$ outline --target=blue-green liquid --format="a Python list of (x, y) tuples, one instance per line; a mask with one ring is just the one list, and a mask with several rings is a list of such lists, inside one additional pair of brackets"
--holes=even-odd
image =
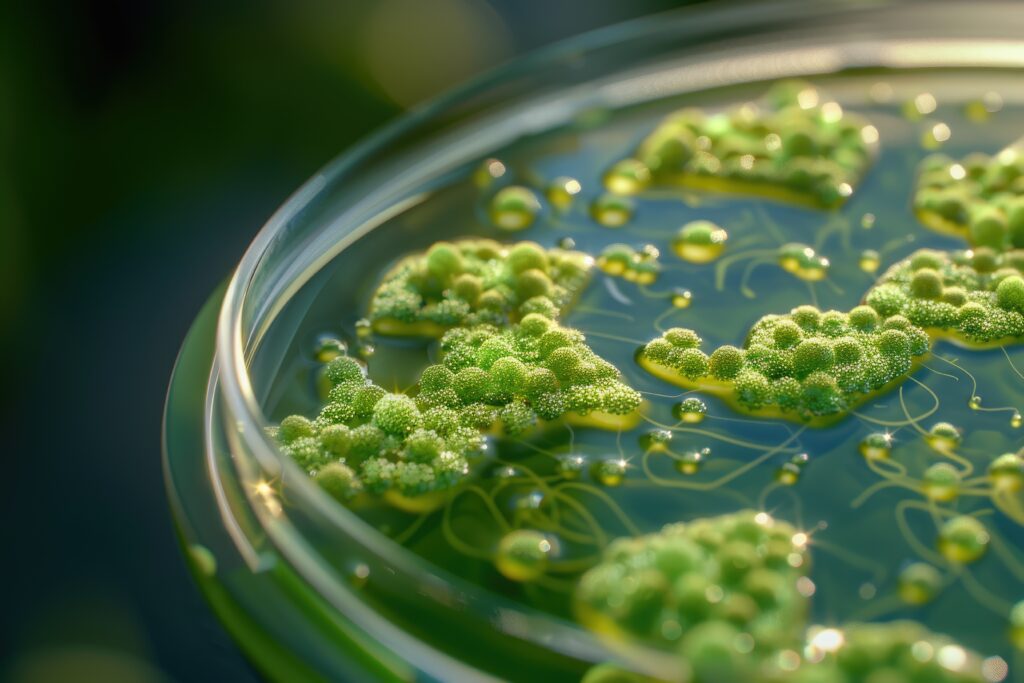
[[(671, 409), (682, 391), (645, 373), (633, 360), (637, 347), (660, 334), (653, 324), (697, 329), (708, 351), (722, 344), (740, 344), (757, 318), (812, 302), (823, 310), (853, 308), (884, 268), (919, 248), (962, 249), (963, 241), (927, 230), (911, 210), (916, 165), (927, 154), (920, 137), (934, 122), (946, 122), (953, 134), (940, 150), (956, 159), (970, 152), (994, 153), (1019, 137), (1022, 106), (1008, 99), (1023, 79), (989, 73), (854, 75), (816, 83), (847, 109), (867, 116), (880, 132), (880, 154), (861, 185), (842, 209), (826, 212), (748, 197), (677, 190), (654, 191), (634, 197), (636, 213), (623, 228), (600, 226), (590, 215), (590, 203), (604, 191), (601, 176), (616, 161), (627, 156), (665, 113), (682, 106), (726, 107), (761, 96), (765, 84), (682, 97), (617, 112), (596, 112), (562, 128), (531, 136), (492, 153), (509, 171), (484, 190), (472, 181), (477, 162), (438, 180), (428, 200), (389, 220), (347, 249), (306, 286), (270, 334), (252, 368), (268, 417), (317, 413), (315, 339), (327, 332), (359, 349), (354, 324), (365, 315), (374, 286), (391, 262), (442, 239), (482, 236), (508, 241), (530, 239), (550, 247), (568, 236), (578, 249), (597, 256), (605, 245), (620, 242), (658, 247), (663, 270), (657, 282), (646, 288), (598, 273), (563, 323), (585, 332), (594, 351), (620, 368), (626, 382), (646, 394), (645, 421), (625, 433), (556, 426), (518, 441), (496, 439), (475, 482), (510, 526), (530, 527), (537, 510), (550, 519), (555, 507), (571, 518), (573, 513), (549, 491), (559, 484), (556, 455), (581, 455), (589, 462), (620, 457), (629, 463), (624, 483), (605, 487), (584, 471), (577, 484), (562, 491), (586, 507), (609, 538), (658, 530), (662, 525), (747, 508), (762, 509), (810, 533), (813, 562), (812, 623), (837, 624), (852, 620), (912, 618), (984, 654), (1012, 658), (1004, 610), (1024, 596), (1024, 530), (983, 496), (963, 497), (941, 508), (978, 515), (1005, 552), (990, 551), (965, 569), (990, 595), (983, 600), (955, 579), (930, 604), (912, 608), (896, 599), (898, 574), (907, 563), (920, 560), (906, 534), (934, 549), (937, 525), (927, 510), (909, 508), (903, 525), (896, 521), (901, 501), (926, 501), (922, 494), (896, 487), (881, 490), (854, 510), (852, 502), (881, 479), (866, 464), (857, 447), (866, 434), (886, 429), (861, 417), (900, 423), (938, 407), (919, 427), (950, 421), (964, 432), (960, 454), (972, 462), (979, 476), (994, 457), (1021, 448), (1023, 431), (1010, 425), (1014, 409), (1024, 409), (1024, 382), (1011, 365), (1024, 369), (1024, 348), (969, 350), (941, 341), (915, 377), (897, 390), (878, 397), (832, 427), (802, 430), (798, 423), (748, 418), (707, 395), (708, 418), (674, 434), (670, 447), (675, 453), (711, 448), (700, 473), (681, 475), (670, 458), (653, 452), (645, 461), (662, 485), (646, 475), (642, 437), (658, 424), (677, 425)], [(487, 561), (454, 550), (442, 529), (484, 552), (495, 549), (503, 531), (480, 495), (462, 493), (425, 519), (379, 505), (358, 510), (370, 523), (444, 570), (558, 616), (571, 618), (571, 585), (578, 574), (565, 573), (543, 586), (509, 582)], [(806, 242), (832, 262), (826, 282), (802, 282), (769, 261), (747, 270), (751, 260), (739, 260), (726, 270), (723, 287), (716, 286), (716, 264), (690, 265), (675, 257), (669, 243), (681, 224), (698, 219), (712, 220), (730, 232), (725, 257), (793, 242)], [(532, 186), (541, 197), (545, 184), (559, 175), (578, 179), (583, 188), (568, 213), (547, 206), (530, 229), (509, 235), (490, 226), (485, 206), (495, 191), (510, 183)], [(408, 388), (437, 352), (434, 344), (374, 337), (369, 376), (385, 388)], [(893, 455), (915, 480), (942, 456), (929, 448), (913, 425), (893, 427)], [(1009, 100), (983, 123), (967, 118), (964, 105), (994, 89)], [(664, 480), (685, 485), (713, 483), (789, 439), (787, 447), (725, 485), (701, 490), (663, 485)], [(905, 101), (924, 91), (935, 92), (939, 107), (921, 121), (909, 120), (900, 110)], [(776, 472), (798, 452), (810, 457), (794, 485), (779, 485)], [(565, 558), (585, 558), (601, 549), (567, 540), (558, 547)], [(860, 254), (868, 248), (881, 252), (881, 266), (874, 275), (860, 269)], [(693, 292), (692, 306), (674, 310), (668, 294), (677, 286)], [(890, 102), (873, 102), (867, 93), (880, 80), (895, 88)], [(967, 402), (976, 393), (985, 407), (1007, 411), (972, 411)], [(956, 361), (970, 376), (937, 357)], [(607, 495), (619, 513), (594, 491)]]

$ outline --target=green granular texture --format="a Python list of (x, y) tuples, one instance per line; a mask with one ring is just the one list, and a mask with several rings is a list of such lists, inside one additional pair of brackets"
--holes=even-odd
[(940, 154), (933, 155), (923, 160), (919, 168), (913, 206), (923, 221), (931, 227), (953, 231), (961, 235), (973, 246), (990, 248), (1002, 252), (1007, 250), (1024, 248), (1024, 155), (1011, 150), (991, 156), (976, 153), (959, 160)]
[(487, 323), (502, 325), (518, 320), (529, 312), (539, 312), (554, 318), (572, 303), (588, 282), (592, 259), (584, 253), (556, 248), (546, 249), (532, 242), (524, 242), (508, 245), (484, 239), (437, 243), (428, 250), (402, 259), (386, 274), (372, 297), (368, 319), (375, 323), (390, 321), (408, 325), (427, 322), (436, 330)]
[(761, 102), (743, 104), (728, 111), (713, 113), (694, 108), (684, 109), (669, 115), (641, 143), (633, 155), (650, 169), (652, 182), (658, 185), (697, 183), (728, 191), (732, 182), (741, 190), (762, 188), (766, 192), (781, 190), (817, 206), (834, 207), (842, 204), (860, 182), (873, 160), (877, 144), (877, 133), (862, 116), (844, 111), (809, 84), (793, 81), (776, 85)]
[(869, 395), (908, 375), (915, 359), (930, 352), (932, 337), (949, 337), (975, 346), (1018, 341), (1024, 336), (1024, 251), (999, 252), (981, 248), (969, 251), (920, 250), (891, 266), (865, 295), (864, 304), (847, 313), (799, 306), (786, 315), (765, 315), (751, 329), (741, 350), (728, 345), (712, 351), (709, 358), (697, 347), (699, 336), (691, 330), (671, 329), (645, 346), (641, 357), (670, 369), (683, 386), (713, 381), (727, 384), (737, 405), (751, 411), (775, 408), (803, 420), (845, 414)]
[[(872, 683), (876, 681), (927, 681), (931, 683), (985, 683), (986, 679), (982, 672), (982, 661), (978, 654), (961, 647), (949, 637), (932, 633), (921, 624), (906, 619), (882, 623), (854, 623), (841, 626), (844, 642), (836, 652), (826, 654), (820, 662), (804, 664), (791, 679), (795, 683), (827, 681), (842, 681), (846, 683)], [(934, 653), (934, 656), (922, 657), (921, 652)]]
[(724, 623), (753, 636), (757, 655), (798, 646), (805, 627), (808, 601), (797, 589), (797, 580), (809, 571), (809, 559), (804, 545), (793, 542), (797, 530), (787, 523), (749, 510), (666, 526), (660, 533), (616, 540), (605, 551), (601, 562), (586, 572), (579, 582), (573, 598), (582, 624), (599, 628), (601, 621), (610, 620), (628, 638), (674, 648), (680, 625), (688, 632), (707, 624)]
[[(510, 309), (502, 311), (500, 323), (467, 324), (471, 315), (441, 336), (440, 362), (423, 370), (418, 386), (407, 394), (391, 393), (369, 380), (361, 364), (346, 355), (332, 360), (324, 377), (331, 383), (327, 401), (314, 421), (298, 415), (285, 418), (276, 432), (283, 451), (309, 472), (331, 463), (345, 463), (353, 472), (352, 490), (381, 494), (394, 490), (408, 497), (446, 490), (464, 481), (483, 454), (486, 434), (494, 430), (512, 436), (523, 434), (540, 422), (557, 420), (572, 412), (584, 415), (595, 411), (626, 416), (641, 404), (641, 395), (621, 382), (619, 371), (592, 351), (580, 332), (561, 326), (554, 317), (559, 309), (548, 297), (531, 296), (520, 308), (521, 320), (513, 323), (507, 319), (518, 315)], [(458, 268), (459, 291), (479, 291), (481, 296), (509, 289), (500, 278), (529, 274), (535, 283), (542, 271), (555, 283), (575, 282), (563, 295), (553, 294), (564, 305), (585, 281), (590, 260), (575, 252), (545, 250), (528, 242), (506, 247), (487, 241), (440, 243), (419, 258), (430, 277)], [(474, 262), (470, 279), (462, 277)]]

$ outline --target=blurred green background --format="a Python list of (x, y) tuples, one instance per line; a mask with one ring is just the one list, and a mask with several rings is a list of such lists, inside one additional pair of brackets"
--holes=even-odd
[(204, 299), (228, 273), (262, 223), (293, 190), (339, 152), (412, 105), (497, 63), (566, 36), (685, 3), (660, 0), (420, 0), (200, 2), (196, 0), (43, 0), (1, 4), (0, 25), (0, 347), (6, 360), (0, 414), (13, 451), (4, 448), (5, 474), (0, 480), (4, 610), (0, 610), (0, 679), (18, 682), (75, 681), (251, 680), (256, 678), (202, 602), (179, 557), (164, 494), (160, 458), (160, 420), (164, 393), (179, 344)]

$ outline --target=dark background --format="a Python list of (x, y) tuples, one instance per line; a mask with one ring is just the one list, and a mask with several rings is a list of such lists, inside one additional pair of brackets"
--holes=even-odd
[(0, 355), (5, 388), (0, 403), (6, 444), (0, 486), (0, 552), (3, 587), (0, 615), (0, 681), (251, 680), (254, 675), (206, 607), (187, 575), (173, 534), (163, 487), (160, 458), (160, 422), (164, 392), (179, 345), (202, 302), (231, 269), (264, 220), (301, 183), (344, 148), (422, 99), (508, 58), (576, 33), (680, 4), (669, 0), (256, 0), (252, 2), (43, 0), (5, 3), (0, 11)]

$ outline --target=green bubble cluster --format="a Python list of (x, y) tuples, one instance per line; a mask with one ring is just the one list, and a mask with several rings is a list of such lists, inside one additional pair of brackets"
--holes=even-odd
[(603, 561), (582, 576), (575, 593), (576, 611), (582, 624), (606, 637), (650, 642), (691, 654), (699, 639), (718, 632), (745, 633), (753, 638), (752, 648), (763, 653), (798, 642), (803, 633), (808, 601), (797, 589), (797, 580), (806, 576), (809, 562), (803, 540), (795, 528), (764, 513), (742, 512), (670, 525), (657, 534), (617, 540), (605, 550)]
[(977, 654), (962, 647), (948, 637), (932, 633), (921, 624), (907, 620), (884, 623), (864, 623), (850, 624), (837, 631), (840, 635), (838, 647), (825, 649), (815, 646), (816, 640), (812, 632), (805, 655), (805, 663), (790, 677), (783, 679), (795, 683), (858, 683), (927, 681), (931, 683), (984, 683), (990, 680), (983, 673), (982, 660)]
[(539, 420), (555, 420), (570, 415), (574, 421), (602, 426), (625, 426), (635, 422), (635, 411), (641, 402), (640, 394), (622, 383), (618, 370), (591, 350), (580, 332), (562, 326), (538, 312), (525, 315), (519, 324), (504, 328), (488, 325), (452, 329), (441, 339), (442, 365), (427, 368), (423, 377), (430, 376), (430, 382), (422, 382), (417, 401), (421, 406), (442, 407), (458, 411), (462, 420), (486, 430), (498, 425), (507, 434), (518, 434)]
[(618, 370), (595, 354), (586, 344), (583, 335), (539, 313), (529, 313), (517, 324), (503, 329), (490, 325), (451, 329), (441, 339), (442, 362), (424, 369), (416, 392), (410, 395), (389, 393), (366, 378), (361, 365), (349, 356), (337, 357), (324, 368), (330, 386), (327, 403), (313, 421), (298, 414), (284, 418), (275, 433), (283, 451), (318, 478), (331, 463), (342, 463), (349, 469), (351, 481), (346, 487), (338, 483), (339, 468), (330, 469), (329, 491), (346, 491), (342, 498), (364, 491), (389, 495), (390, 502), (410, 510), (430, 509), (440, 501), (427, 495), (448, 490), (467, 476), (470, 462), (483, 453), (485, 433), (521, 434), (540, 422), (566, 418), (574, 423), (609, 428), (628, 427), (635, 423), (641, 395), (621, 382)]
[(394, 504), (410, 509), (431, 508), (437, 497), (429, 495), (445, 491), (460, 482), (470, 471), (470, 462), (482, 453), (485, 441), (479, 430), (461, 423), (456, 414), (422, 409), (412, 397), (390, 393), (367, 379), (359, 362), (347, 356), (339, 356), (326, 365), (325, 373), (331, 385), (327, 402), (314, 420), (293, 414), (282, 421), (276, 433), (282, 452), (291, 457), (334, 497), (346, 502), (364, 491), (386, 495)]
[[(521, 435), (541, 422), (559, 420), (607, 429), (631, 428), (637, 421), (641, 395), (622, 383), (618, 369), (591, 351), (582, 333), (558, 324), (559, 303), (568, 304), (569, 290), (546, 282), (562, 292), (520, 291), (517, 310), (503, 309), (497, 324), (481, 322), (444, 331), (439, 344), (440, 362), (424, 369), (416, 386), (407, 393), (390, 393), (368, 379), (361, 363), (346, 355), (336, 356), (322, 368), (328, 388), (326, 404), (313, 420), (297, 414), (284, 418), (274, 432), (283, 452), (312, 474), (336, 499), (349, 500), (365, 492), (382, 495), (392, 504), (411, 511), (427, 511), (443, 503), (444, 494), (469, 476), (471, 466), (484, 452), (487, 434)], [(526, 241), (508, 248), (480, 240), (457, 245), (438, 243), (423, 257), (409, 259), (398, 270), (420, 261), (436, 272), (461, 270), (451, 289), (461, 288), (469, 253), (476, 254), (477, 264), (498, 276), (517, 272), (520, 285), (532, 273), (560, 273), (562, 282), (574, 281), (573, 294), (582, 286), (590, 262), (577, 252), (546, 250)], [(375, 296), (375, 305), (389, 286), (408, 285), (410, 281), (389, 276)], [(498, 292), (497, 286), (480, 291), (478, 300)], [(485, 262), (482, 251), (496, 255)], [(466, 318), (480, 320), (474, 313)]]
[[(983, 683), (982, 658), (947, 637), (933, 633), (917, 622), (853, 623), (832, 627), (810, 626), (807, 619), (813, 586), (807, 577), (809, 561), (806, 535), (765, 513), (743, 512), (667, 526), (661, 533), (615, 541), (606, 550), (602, 561), (582, 576), (574, 596), (579, 622), (608, 640), (643, 643), (678, 654), (692, 683), (719, 683), (745, 681), (752, 683)], [(915, 585), (913, 604), (926, 603), (938, 588), (931, 566), (914, 565), (905, 572)], [(606, 663), (594, 668), (583, 680), (640, 682), (652, 680)], [(638, 665), (647, 660), (638, 654)]]
[(922, 221), (933, 228), (963, 236), (974, 246), (982, 246), (1001, 251), (1013, 248), (1024, 248), (1024, 155), (1011, 148), (992, 157), (978, 153), (969, 155), (958, 161), (939, 154), (928, 157), (921, 163), (914, 201), (915, 208)]
[(763, 316), (752, 328), (742, 349), (728, 345), (717, 348), (709, 355), (700, 349), (701, 341), (695, 332), (674, 327), (646, 345), (638, 356), (642, 366), (659, 377), (688, 388), (700, 388), (719, 395), (745, 411), (762, 411), (807, 421), (842, 415), (912, 369), (916, 358), (928, 352), (929, 336), (900, 316), (884, 318), (868, 307), (859, 307), (850, 313), (835, 311), (822, 312), (812, 306), (800, 306), (786, 315)]
[[(725, 112), (709, 114), (700, 109), (688, 108), (669, 115), (640, 145), (632, 159), (618, 163), (617, 169), (626, 163), (633, 169), (631, 191), (637, 191), (637, 179), (661, 185), (679, 184), (729, 192), (748, 192), (770, 195), (823, 207), (836, 207), (852, 194), (872, 161), (878, 138), (878, 131), (860, 116), (846, 112), (835, 102), (822, 101), (822, 95), (810, 84), (786, 81), (775, 86), (762, 103), (747, 103)], [(638, 165), (650, 173), (635, 172)]]
[(920, 250), (889, 268), (865, 297), (865, 302), (883, 316), (902, 315), (916, 327), (925, 329), (936, 336), (949, 336), (972, 345), (988, 345), (1024, 336), (1024, 250), (995, 251), (987, 247), (978, 247), (972, 250), (950, 251)]
[(484, 239), (436, 243), (428, 251), (404, 258), (386, 274), (372, 298), (369, 316), (376, 331), (385, 334), (438, 337), (452, 327), (485, 323), (500, 325), (517, 320), (530, 311), (541, 312), (553, 317), (570, 305), (588, 282), (592, 259), (583, 253), (559, 248), (546, 249), (535, 243), (526, 241), (508, 245)]
[(918, 359), (930, 351), (932, 338), (951, 337), (969, 345), (984, 346), (1019, 340), (1024, 334), (1024, 249), (1001, 253), (981, 246), (975, 250), (947, 252), (923, 249), (890, 267), (866, 295), (863, 304), (848, 312), (822, 311), (808, 305), (795, 308), (787, 315), (763, 316), (750, 331), (742, 348), (725, 345), (706, 355), (695, 332), (673, 328), (646, 345), (639, 355), (640, 364), (653, 374), (683, 387), (703, 389), (722, 396), (743, 410), (812, 421), (841, 416), (910, 373)]

